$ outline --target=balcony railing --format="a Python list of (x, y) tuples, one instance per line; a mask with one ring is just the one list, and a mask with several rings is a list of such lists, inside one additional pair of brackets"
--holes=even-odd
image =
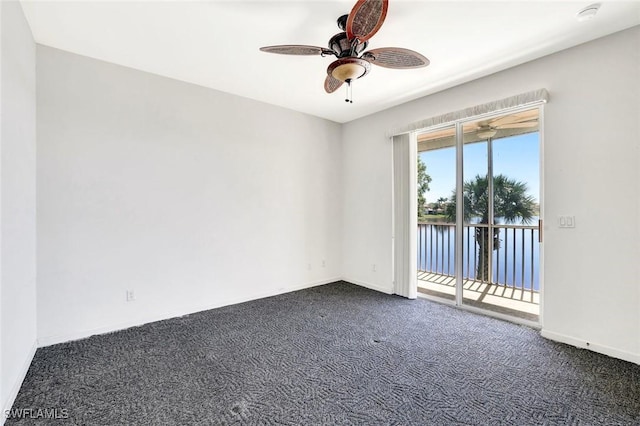
[[(493, 225), (493, 242), (489, 238), (490, 228), (485, 224), (470, 224), (463, 227), (463, 278), (465, 282), (469, 281), (497, 285), (520, 290), (520, 295), (528, 291), (532, 295), (539, 291), (539, 233), (538, 226), (518, 225)], [(418, 223), (418, 272), (454, 277), (455, 272), (455, 223)]]

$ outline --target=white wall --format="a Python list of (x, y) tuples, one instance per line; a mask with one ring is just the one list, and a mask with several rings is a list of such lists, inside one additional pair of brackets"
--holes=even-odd
[[(38, 125), (37, 183), (38, 187), (38, 335), (41, 344), (47, 344), (341, 279), (341, 125), (303, 114), (38, 45), (37, 95)], [(134, 289), (137, 301), (125, 302), (125, 289)]]
[[(388, 292), (392, 292), (391, 212), (391, 145), (387, 137), (392, 130), (419, 120), (540, 88), (549, 89), (550, 101), (545, 108), (544, 158), (545, 214), (543, 335), (580, 346), (588, 345), (591, 349), (640, 363), (639, 219), (640, 183), (638, 171), (640, 167), (640, 26), (396, 107), (347, 124), (343, 126), (344, 161), (344, 276), (346, 280)], [(556, 222), (557, 215), (576, 215), (576, 229), (558, 229)]]
[(1, 153), (0, 170), (0, 308), (1, 374), (0, 399), (3, 410), (11, 406), (34, 354), (36, 346), (36, 238), (35, 213), (36, 109), (35, 44), (19, 3), (12, 1), (1, 1), (0, 5), (1, 39), (0, 55), (1, 59), (0, 100), (1, 115), (0, 126), (0, 149)]

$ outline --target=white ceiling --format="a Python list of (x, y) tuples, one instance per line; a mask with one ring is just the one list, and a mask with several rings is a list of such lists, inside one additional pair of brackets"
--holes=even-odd
[(354, 83), (352, 105), (344, 102), (344, 87), (330, 95), (324, 92), (323, 85), (327, 67), (334, 57), (277, 55), (260, 52), (258, 47), (279, 44), (307, 44), (325, 47), (330, 37), (340, 31), (335, 22), (338, 17), (349, 12), (356, 0), (344, 1), (171, 1), (21, 1), (36, 42), (79, 54), (269, 103), (340, 122), (346, 122), (437, 91), (636, 25), (640, 25), (640, 1), (604, 1), (596, 18), (579, 23), (574, 15), (591, 1), (425, 1), (391, 0), (386, 20), (380, 31), (371, 40), (369, 48), (388, 47), (404, 47), (420, 52), (431, 60), (431, 66), (415, 70), (392, 70), (374, 66), (368, 75)]

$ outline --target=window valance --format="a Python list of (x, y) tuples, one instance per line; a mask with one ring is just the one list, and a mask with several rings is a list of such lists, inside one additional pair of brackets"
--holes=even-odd
[(549, 97), (547, 89), (540, 89), (528, 92), (502, 99), (452, 112), (421, 120), (393, 130), (390, 136), (398, 135), (408, 133), (415, 130), (423, 129), (443, 124), (450, 123), (468, 118), (479, 116), (512, 108), (547, 102)]

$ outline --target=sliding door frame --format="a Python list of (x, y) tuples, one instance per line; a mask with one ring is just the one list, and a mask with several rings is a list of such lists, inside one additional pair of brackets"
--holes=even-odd
[[(411, 136), (412, 140), (416, 140), (419, 134), (431, 132), (450, 127), (455, 125), (456, 169), (456, 201), (463, 200), (464, 182), (464, 154), (464, 135), (463, 128), (465, 124), (476, 121), (494, 118), (523, 111), (538, 109), (539, 170), (539, 200), (540, 212), (539, 233), (540, 237), (539, 252), (539, 291), (540, 297), (538, 321), (537, 322), (463, 304), (463, 295), (464, 273), (463, 268), (464, 240), (464, 202), (456, 202), (455, 265), (454, 263), (456, 292), (454, 302), (439, 298), (421, 294), (420, 296), (431, 300), (454, 305), (462, 309), (538, 328), (543, 327), (544, 285), (544, 246), (542, 238), (544, 225), (544, 110), (546, 99), (495, 111), (467, 117), (438, 125), (412, 131)], [(488, 173), (493, 173), (492, 166), (493, 161), (491, 158), (488, 162)], [(488, 141), (488, 155), (492, 155), (491, 149), (492, 141)], [(491, 184), (488, 189), (492, 197), (492, 192)], [(417, 245), (417, 241), (413, 241), (413, 245)], [(492, 206), (493, 202), (488, 204)]]

